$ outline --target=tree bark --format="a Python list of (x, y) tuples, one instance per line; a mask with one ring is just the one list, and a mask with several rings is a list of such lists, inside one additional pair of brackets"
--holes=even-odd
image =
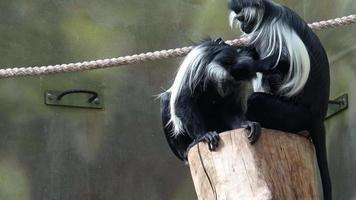
[(245, 129), (239, 129), (219, 134), (221, 137), (219, 148), (213, 152), (209, 151), (207, 144), (200, 143), (191, 148), (188, 154), (189, 165), (197, 194), (199, 200), (267, 200), (271, 199), (278, 200), (306, 199), (319, 199), (318, 172), (314, 147), (310, 140), (303, 136), (274, 130), (263, 129), (260, 138), (255, 144), (251, 145), (247, 138)]

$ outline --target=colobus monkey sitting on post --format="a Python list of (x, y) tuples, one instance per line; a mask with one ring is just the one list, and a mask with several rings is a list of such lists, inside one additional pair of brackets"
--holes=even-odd
[(218, 133), (229, 130), (243, 127), (249, 129), (248, 137), (251, 143), (255, 142), (261, 131), (258, 123), (247, 121), (245, 117), (246, 86), (247, 86), (256, 73), (248, 70), (234, 70), (234, 68), (240, 69), (239, 65), (249, 65), (253, 60), (254, 55), (247, 51), (230, 46), (226, 44), (220, 39), (213, 41), (206, 41), (196, 46), (187, 56), (184, 60), (179, 69), (173, 84), (169, 90), (161, 94), (161, 110), (164, 132), (171, 148), (175, 155), (182, 160), (187, 160), (187, 152), (191, 146), (201, 141), (208, 142), (210, 150), (215, 150), (219, 142), (219, 137)]
[(315, 146), (322, 182), (324, 195), (324, 199), (328, 200), (332, 199), (332, 191), (330, 178), (328, 168), (325, 139), (325, 130), (323, 122), (326, 114), (328, 104), (330, 80), (329, 73), (329, 65), (326, 53), (321, 43), (315, 33), (310, 29), (305, 21), (294, 12), (288, 8), (275, 3), (270, 0), (229, 0), (229, 7), (231, 10), (230, 21), (232, 26), (239, 24), (241, 29), (249, 39), (248, 48), (254, 49), (261, 58), (252, 66), (254, 71), (260, 72), (254, 82), (254, 88), (255, 92), (249, 97), (248, 104), (247, 119), (259, 122), (262, 127), (281, 130), (296, 133), (303, 130), (308, 130)]

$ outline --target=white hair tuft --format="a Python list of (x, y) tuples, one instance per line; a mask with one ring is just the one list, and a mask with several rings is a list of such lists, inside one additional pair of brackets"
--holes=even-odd
[[(237, 15), (243, 14), (245, 19), (248, 22), (256, 18), (256, 25), (251, 33), (245, 34), (249, 39), (249, 43), (257, 47), (258, 52), (262, 58), (268, 57), (278, 52), (278, 58), (275, 64), (277, 67), (283, 52), (288, 53), (290, 64), (289, 71), (279, 89), (278, 93), (288, 97), (292, 96), (300, 92), (304, 87), (308, 79), (310, 70), (310, 59), (308, 51), (305, 45), (296, 32), (283, 22), (281, 18), (275, 19), (268, 23), (267, 22), (261, 23), (263, 18), (264, 12), (262, 9), (258, 9), (254, 7), (249, 7), (242, 9), (240, 14), (231, 13), (229, 18), (231, 27), (236, 27), (236, 24), (240, 23), (237, 19)], [(253, 82), (254, 90), (268, 92), (268, 88), (262, 88), (262, 74), (257, 74), (257, 78)]]

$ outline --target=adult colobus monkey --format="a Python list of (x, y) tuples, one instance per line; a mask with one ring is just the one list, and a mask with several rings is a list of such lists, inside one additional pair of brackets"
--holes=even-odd
[(317, 158), (323, 186), (324, 198), (328, 200), (332, 198), (332, 191), (327, 162), (325, 138), (325, 130), (323, 122), (326, 114), (328, 104), (330, 80), (329, 73), (329, 65), (326, 53), (318, 38), (308, 26), (306, 22), (294, 12), (288, 8), (275, 3), (270, 0), (229, 0), (229, 7), (232, 11), (230, 17), (230, 21), (232, 26), (239, 24), (241, 29), (249, 39), (248, 47), (255, 49), (260, 56), (260, 60), (253, 65), (253, 70), (259, 72), (257, 78), (253, 81), (255, 93), (249, 96), (247, 118), (258, 122), (264, 127), (296, 133), (303, 130), (308, 130), (316, 149)]
[(244, 127), (250, 130), (248, 137), (252, 144), (256, 140), (260, 132), (260, 127), (258, 123), (247, 121), (245, 117), (245, 105), (247, 97), (245, 88), (254, 76), (255, 78), (255, 72), (251, 72), (247, 66), (244, 70), (238, 70), (244, 68), (239, 65), (249, 65), (253, 60), (254, 55), (247, 51), (230, 46), (226, 44), (220, 39), (214, 41), (206, 41), (196, 46), (187, 56), (184, 60), (179, 69), (173, 84), (169, 90), (161, 94), (161, 112), (164, 131), (168, 142), (175, 155), (182, 160), (187, 160), (187, 152), (191, 146), (201, 141), (208, 142), (210, 150), (214, 150), (218, 146), (219, 138), (218, 133), (228, 130)]

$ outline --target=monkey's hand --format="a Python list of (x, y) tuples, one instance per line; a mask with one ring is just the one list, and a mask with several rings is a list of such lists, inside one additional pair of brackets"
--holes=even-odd
[(247, 135), (247, 136), (249, 140), (250, 144), (254, 144), (258, 139), (261, 133), (261, 127), (259, 123), (257, 122), (247, 121), (242, 124), (242, 127), (247, 129), (249, 131)]
[(185, 159), (187, 160), (189, 150), (198, 143), (203, 142), (207, 143), (210, 151), (215, 151), (219, 144), (220, 138), (219, 134), (215, 131), (210, 131), (196, 139), (189, 145), (186, 151)]
[(240, 80), (249, 80), (255, 76), (257, 71), (256, 71), (254, 63), (257, 62), (252, 58), (247, 56), (243, 56), (238, 59), (237, 59), (235, 64), (231, 66), (231, 74), (237, 81)]

